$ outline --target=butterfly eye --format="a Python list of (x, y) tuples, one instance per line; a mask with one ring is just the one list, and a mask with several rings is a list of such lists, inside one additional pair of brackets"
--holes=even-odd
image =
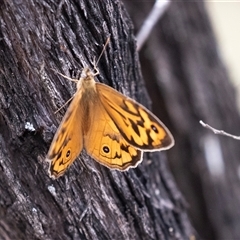
[(66, 154), (66, 158), (68, 159), (71, 155), (71, 150), (69, 148)]
[(156, 125), (154, 125), (152, 123), (151, 128), (155, 133), (158, 133), (158, 129), (154, 126)]
[(103, 146), (103, 149), (104, 153), (109, 153), (110, 151), (109, 147), (105, 146)]

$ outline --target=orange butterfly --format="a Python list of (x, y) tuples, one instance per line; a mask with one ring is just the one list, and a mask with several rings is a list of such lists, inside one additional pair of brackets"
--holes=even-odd
[(50, 162), (49, 173), (52, 178), (57, 178), (64, 174), (67, 169), (79, 155), (84, 147), (88, 154), (100, 163), (109, 168), (123, 171), (137, 166), (142, 160), (142, 151), (156, 151), (170, 149), (174, 144), (174, 139), (172, 135), (165, 125), (152, 113), (143, 106), (132, 99), (127, 97), (110, 87), (101, 83), (95, 82), (94, 77), (98, 72), (94, 73), (88, 68), (84, 68), (81, 75), (80, 80), (70, 79), (76, 82), (77, 86), (77, 90), (55, 135), (47, 155), (46, 160)]

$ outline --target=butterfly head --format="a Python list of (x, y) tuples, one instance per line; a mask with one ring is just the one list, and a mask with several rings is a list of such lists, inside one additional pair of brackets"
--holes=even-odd
[(83, 92), (87, 90), (88, 89), (95, 89), (95, 84), (94, 75), (95, 77), (98, 73), (98, 69), (96, 72), (94, 72), (88, 67), (84, 67), (86, 68), (83, 68), (80, 78), (77, 84), (77, 88), (83, 90)]
[(86, 81), (91, 80), (95, 76), (99, 74), (99, 70), (95, 67), (94, 68), (94, 72), (88, 67), (84, 67), (81, 74), (80, 79), (84, 79)]

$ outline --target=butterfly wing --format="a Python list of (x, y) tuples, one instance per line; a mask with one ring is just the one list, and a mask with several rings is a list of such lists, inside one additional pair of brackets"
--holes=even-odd
[(90, 124), (88, 132), (84, 135), (84, 146), (88, 154), (100, 163), (111, 169), (126, 170), (131, 167), (135, 167), (141, 162), (142, 158), (142, 152), (129, 144), (123, 137), (113, 121), (110, 117), (101, 103), (100, 99), (97, 100), (91, 108), (92, 112), (90, 115), (93, 119), (90, 119)]
[(153, 114), (143, 106), (132, 99), (127, 97), (106, 85), (100, 83), (96, 83), (96, 88), (99, 93), (99, 96), (104, 107), (106, 111), (116, 125), (119, 131), (126, 141), (136, 148), (146, 151), (150, 151), (165, 150), (171, 148), (174, 144), (174, 140), (170, 132), (164, 124)]
[(64, 174), (67, 169), (73, 162), (78, 156), (82, 150), (83, 146), (82, 124), (81, 124), (83, 113), (82, 105), (80, 103), (79, 105), (82, 95), (81, 89), (75, 93), (75, 94), (71, 103), (69, 106), (67, 111), (54, 137), (47, 155), (46, 160), (50, 162), (49, 171), (49, 175), (53, 178), (57, 178)]

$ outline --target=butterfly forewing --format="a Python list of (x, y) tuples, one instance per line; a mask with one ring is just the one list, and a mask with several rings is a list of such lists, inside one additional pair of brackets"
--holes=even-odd
[(167, 149), (173, 146), (174, 142), (173, 138), (170, 132), (167, 128), (159, 119), (143, 106), (132, 99), (125, 96), (113, 89), (103, 84), (97, 83), (96, 86), (99, 96), (104, 107), (107, 112), (116, 125), (124, 139), (128, 142), (133, 146), (142, 150), (147, 151), (151, 151), (162, 150)]
[(67, 111), (55, 135), (47, 155), (46, 161), (50, 162), (49, 171), (49, 175), (54, 178), (56, 178), (64, 174), (67, 169), (78, 156), (82, 150), (83, 146), (83, 139), (82, 126), (81, 121), (83, 113), (83, 109), (79, 103), (81, 99), (82, 95), (81, 91), (77, 91), (75, 95), (76, 95), (69, 106)]

